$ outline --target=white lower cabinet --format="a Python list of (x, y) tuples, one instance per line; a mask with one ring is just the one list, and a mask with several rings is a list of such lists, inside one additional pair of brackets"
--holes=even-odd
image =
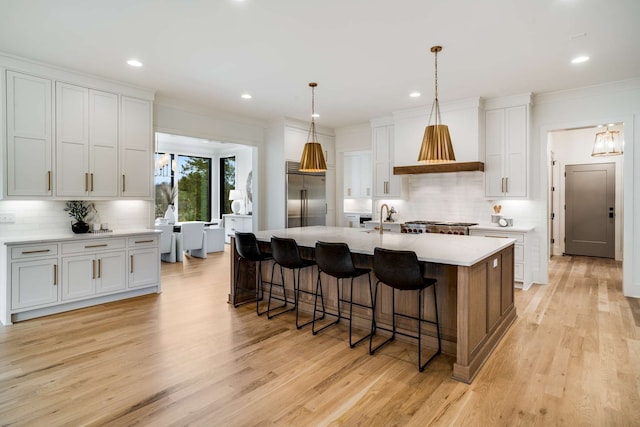
[(224, 223), (225, 233), (225, 243), (230, 243), (230, 237), (235, 235), (235, 231), (242, 232), (252, 232), (252, 215), (228, 214), (222, 215)]
[(530, 244), (528, 233), (533, 228), (521, 228), (516, 230), (512, 230), (489, 226), (485, 228), (471, 228), (469, 234), (473, 236), (481, 236), (495, 238), (511, 238), (516, 240), (514, 247), (514, 286), (526, 290), (532, 285), (532, 261), (530, 253)]
[(20, 309), (54, 303), (58, 301), (58, 258), (41, 259), (15, 262), (11, 263), (11, 309)]
[(91, 237), (44, 241), (34, 244), (10, 242), (0, 246), (0, 272), (6, 272), (6, 280), (0, 280), (0, 321), (5, 325), (13, 322), (150, 293), (160, 292), (160, 271), (159, 238), (157, 232), (127, 233), (113, 238)]
[(126, 289), (125, 262), (125, 254), (123, 250), (118, 252), (103, 253), (92, 255), (85, 255), (63, 258), (62, 267), (63, 274), (62, 283), (62, 300), (71, 300), (93, 296), (97, 294), (101, 294), (120, 291)]
[(145, 248), (130, 250), (129, 253), (129, 267), (128, 284), (129, 288), (139, 287), (159, 282), (159, 270), (156, 265), (160, 258), (158, 248)]

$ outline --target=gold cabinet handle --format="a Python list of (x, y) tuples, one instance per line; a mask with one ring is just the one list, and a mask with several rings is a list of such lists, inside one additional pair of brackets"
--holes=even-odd
[(50, 171), (48, 171), (47, 176), (48, 186), (48, 190), (46, 191), (51, 191), (52, 189), (52, 172)]
[(53, 267), (53, 274), (54, 272), (53, 281), (53, 285), (56, 286), (57, 286), (57, 275), (58, 277), (57, 270), (57, 264), (54, 264)]
[(133, 273), (134, 271), (134, 256), (132, 255), (130, 255), (130, 273)]
[(92, 172), (90, 175), (90, 191), (94, 192), (94, 175)]
[(89, 191), (88, 184), (88, 173), (85, 173), (85, 192), (88, 192)]
[(150, 243), (154, 242), (154, 240), (141, 240), (139, 241), (135, 241), (135, 244)]
[(101, 278), (101, 259), (98, 259), (98, 273), (97, 277), (100, 278)]
[(92, 260), (92, 279), (95, 279), (96, 277), (96, 271), (95, 260)]
[(106, 247), (109, 245), (107, 244), (98, 244), (96, 245), (85, 245), (85, 248), (91, 248)]
[(123, 194), (126, 190), (126, 177), (123, 173), (122, 178), (122, 188)]
[(508, 177), (505, 177), (505, 193), (508, 193), (509, 192), (509, 188)]
[(41, 249), (43, 250), (39, 250), (23, 251), (21, 253), (22, 255), (27, 254), (43, 253), (50, 252), (50, 249)]

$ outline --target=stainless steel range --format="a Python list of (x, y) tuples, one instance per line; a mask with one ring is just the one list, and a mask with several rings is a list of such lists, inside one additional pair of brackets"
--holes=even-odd
[(436, 221), (410, 221), (401, 225), (401, 232), (404, 233), (416, 234), (425, 233), (434, 233), (458, 235), (469, 235), (469, 226), (477, 225), (477, 223), (456, 222)]

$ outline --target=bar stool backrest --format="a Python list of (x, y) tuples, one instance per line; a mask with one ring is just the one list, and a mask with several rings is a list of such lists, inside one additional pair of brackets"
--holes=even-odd
[(293, 269), (301, 268), (306, 265), (302, 260), (299, 253), (299, 249), (295, 240), (290, 238), (280, 238), (272, 235), (271, 240), (271, 247), (274, 260), (280, 265), (286, 268)]
[(246, 259), (253, 261), (258, 261), (262, 259), (263, 255), (260, 250), (254, 233), (248, 232), (235, 232), (235, 238), (236, 242), (235, 243), (236, 250), (239, 256)]
[(317, 241), (315, 247), (315, 257), (318, 267), (325, 273), (331, 276), (341, 278), (351, 277), (355, 275), (356, 271), (348, 245), (345, 243), (331, 243)]
[(375, 276), (382, 282), (394, 288), (402, 290), (417, 290), (425, 287), (425, 283), (417, 256), (414, 251), (408, 251), (390, 250), (376, 247), (374, 251), (373, 268)]

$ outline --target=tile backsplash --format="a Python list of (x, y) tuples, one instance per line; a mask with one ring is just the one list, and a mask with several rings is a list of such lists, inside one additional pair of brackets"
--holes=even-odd
[[(12, 224), (0, 223), (0, 237), (11, 237), (26, 234), (39, 234), (46, 235), (51, 234), (70, 233), (70, 226), (72, 219), (64, 209), (66, 205), (64, 201), (0, 201), (0, 213), (15, 213), (16, 221)], [(153, 214), (154, 205), (152, 201), (132, 200), (117, 200), (115, 201), (96, 201), (95, 205), (99, 217), (93, 222), (107, 223), (110, 229), (125, 229), (148, 228)]]
[(499, 203), (502, 207), (501, 215), (514, 218), (514, 225), (529, 225), (535, 223), (536, 219), (532, 200), (489, 200), (484, 197), (484, 174), (480, 172), (458, 172), (450, 173), (412, 175), (407, 176), (409, 193), (407, 200), (379, 200), (375, 207), (374, 217), (378, 218), (381, 203), (386, 203), (390, 206), (394, 206), (398, 213), (398, 218), (400, 222), (415, 220), (460, 221), (484, 224), (490, 223), (494, 205)]

